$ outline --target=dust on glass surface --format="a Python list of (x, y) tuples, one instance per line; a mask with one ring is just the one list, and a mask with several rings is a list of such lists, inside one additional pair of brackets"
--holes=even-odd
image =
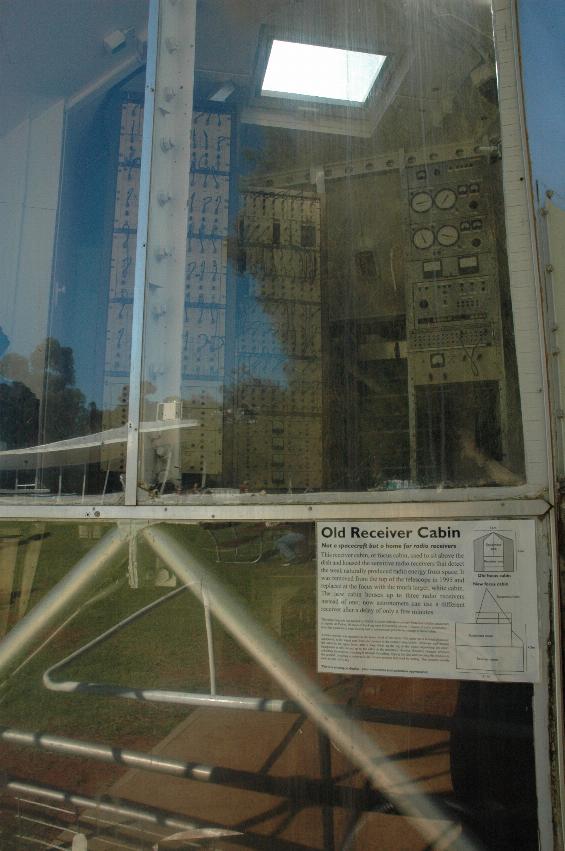
[[(172, 835), (184, 834), (184, 842), (214, 843), (217, 848), (377, 849), (399, 847), (421, 851), (434, 841), (455, 848), (465, 835), (476, 849), (535, 849), (537, 837), (530, 685), (316, 673), (316, 557), (314, 524), (261, 523), (174, 525), (156, 527), (183, 553), (181, 563), (198, 565), (206, 579), (186, 588), (175, 575), (174, 562), (157, 554), (147, 536), (107, 557), (118, 529), (107, 523), (13, 523), (1, 525), (0, 631), (3, 639), (38, 611), (42, 600), (72, 571), (98, 552), (98, 570), (88, 589), (73, 597), (46, 633), (39, 631), (7, 668), (0, 641), (0, 732), (3, 772), (0, 793), (0, 833), (2, 848), (69, 847), (72, 841), (85, 848), (167, 848)], [(362, 769), (296, 704), (296, 684), (276, 682), (276, 670), (282, 663), (300, 671), (317, 690), (319, 705), (331, 713), (335, 704), (346, 716), (344, 736), (365, 735), (384, 752), (380, 764), (384, 777), (390, 764), (404, 777), (392, 800), (380, 784), (370, 783)], [(415, 792), (424, 794), (440, 816), (435, 820), (406, 818), (404, 808), (412, 805)], [(246, 648), (236, 632), (251, 625), (263, 639)], [(229, 631), (221, 621), (236, 599), (240, 614)]]
[[(186, 216), (186, 235), (154, 234), (147, 267), (138, 472), (125, 470), (130, 384), (132, 321), (143, 112), (146, 3), (130, 1), (123, 21), (115, 4), (82, 3), (81, 39), (69, 39), (42, 1), (34, 10), (34, 27), (24, 26), (30, 5), (8, 3), (6, 42), (15, 44), (5, 63), (2, 135), (5, 225), (0, 348), (0, 471), (3, 500), (122, 502), (127, 473), (137, 477), (139, 502), (239, 502), (377, 499), (391, 490), (518, 485), (524, 476), (520, 407), (505, 240), (498, 99), (491, 10), (486, 2), (455, 4), (449, 0), (334, 2), (208, 2), (197, 7), (195, 56), (182, 54), (194, 67), (193, 110), (182, 141), (162, 123), (174, 114), (176, 95), (163, 76), (172, 53), (165, 46), (159, 59), (157, 118), (165, 128), (154, 144), (152, 172), (162, 176), (187, 138), (186, 200), (174, 198), (178, 187), (152, 186), (148, 222), (178, 201)], [(37, 51), (48, 32), (51, 62), (29, 61), (23, 47)], [(172, 275), (173, 260), (185, 269)]]

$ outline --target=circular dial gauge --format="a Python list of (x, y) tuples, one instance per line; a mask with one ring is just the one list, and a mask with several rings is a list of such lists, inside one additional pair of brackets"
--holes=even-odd
[(428, 249), (434, 244), (434, 231), (430, 228), (420, 228), (413, 233), (413, 240), (414, 246), (419, 249)]
[(448, 188), (443, 188), (438, 191), (435, 196), (434, 201), (437, 208), (443, 210), (447, 210), (453, 208), (457, 199), (456, 192)]
[(454, 245), (458, 241), (459, 233), (456, 227), (452, 225), (444, 225), (437, 231), (437, 239), (440, 245), (446, 247)]
[(431, 209), (432, 205), (432, 198), (430, 194), (426, 192), (418, 192), (412, 197), (411, 204), (412, 209), (416, 212), (421, 213), (426, 212)]

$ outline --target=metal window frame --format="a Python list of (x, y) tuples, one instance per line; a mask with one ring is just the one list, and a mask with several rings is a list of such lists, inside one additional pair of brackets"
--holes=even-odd
[[(547, 370), (542, 348), (544, 338), (533, 199), (522, 93), (517, 0), (493, 0), (495, 41), (500, 78), (500, 105), (503, 130), (504, 174), (510, 277), (521, 396), (528, 485), (515, 487), (454, 489), (448, 492), (419, 491), (372, 494), (320, 494), (281, 503), (264, 498), (233, 503), (192, 505), (136, 504), (147, 255), (150, 232), (151, 181), (160, 12), (166, 2), (174, 6), (179, 0), (149, 0), (148, 53), (133, 317), (125, 505), (84, 504), (24, 505), (2, 503), (0, 510), (2, 520), (91, 521), (119, 521), (113, 540), (93, 549), (79, 584), (83, 590), (98, 577), (109, 551), (119, 551), (129, 538), (131, 520), (141, 523), (161, 521), (197, 523), (202, 520), (292, 520), (299, 521), (363, 519), (381, 520), (425, 518), (535, 517), (538, 521), (538, 590), (541, 604), (540, 639), (548, 643), (548, 654), (543, 657), (543, 681), (534, 687), (534, 731), (536, 751), (540, 834), (540, 847), (546, 851), (554, 847), (555, 813), (563, 804), (563, 707), (560, 676), (561, 656), (555, 625), (559, 623), (556, 523), (554, 509), (554, 473), (550, 427)], [(63, 617), (65, 596), (58, 585), (59, 604), (50, 592), (33, 611), (46, 629)], [(29, 635), (26, 618), (0, 644), (0, 661), (19, 654)], [(552, 802), (549, 723), (556, 745), (559, 788), (552, 815)]]
[[(123, 505), (104, 505), (103, 497), (94, 495), (88, 503), (50, 505), (1, 503), (0, 514), (4, 518), (81, 519), (99, 518), (114, 519), (241, 519), (260, 516), (269, 519), (301, 518), (310, 520), (321, 505), (325, 516), (359, 519), (366, 515), (368, 504), (374, 507), (375, 516), (390, 516), (384, 506), (395, 506), (397, 514), (411, 511), (407, 506), (424, 503), (474, 503), (480, 513), (482, 502), (489, 501), (496, 512), (510, 501), (545, 498), (553, 505), (553, 482), (546, 367), (541, 345), (543, 329), (532, 188), (528, 179), (529, 165), (520, 79), (519, 43), (516, 0), (493, 0), (495, 46), (499, 68), (504, 190), (511, 289), (526, 462), (526, 484), (517, 486), (455, 488), (445, 492), (414, 489), (394, 492), (354, 493), (325, 492), (318, 494), (260, 497), (251, 504), (247, 497), (191, 504), (175, 505), (162, 498), (158, 504), (137, 501), (137, 484), (140, 456), (140, 407), (143, 378), (144, 328), (146, 309), (148, 251), (155, 246), (151, 208), (159, 206), (151, 182), (155, 156), (159, 154), (157, 113), (160, 55), (160, 20), (172, 10), (189, 12), (188, 4), (178, 4), (177, 0), (149, 0), (148, 36), (142, 157), (141, 164), (132, 330), (125, 496)], [(194, 52), (196, 22), (192, 0), (190, 7), (192, 37), (187, 52)], [(539, 514), (538, 508), (533, 503), (531, 515)], [(460, 516), (469, 516), (466, 507)]]
[[(543, 357), (541, 367), (543, 386), (549, 481), (548, 492), (552, 507), (548, 519), (549, 573), (545, 576), (538, 563), (538, 587), (540, 595), (549, 598), (542, 612), (542, 622), (547, 617), (547, 655), (544, 661), (544, 679), (534, 690), (534, 738), (538, 780), (538, 795), (547, 795), (553, 817), (543, 823), (540, 816), (540, 833), (554, 837), (555, 848), (563, 849), (565, 845), (565, 726), (561, 600), (558, 530), (559, 517), (556, 507), (558, 488), (560, 447), (553, 429), (550, 414), (552, 410), (550, 370), (547, 357)], [(520, 135), (520, 148), (525, 170), (525, 186), (531, 251), (534, 258), (535, 290), (539, 327), (539, 340), (543, 341), (545, 354), (551, 349), (544, 313), (544, 276), (543, 271), (544, 244), (536, 216), (536, 194), (529, 151), (524, 90), (524, 78), (520, 36), (519, 0), (494, 0), (493, 6), (507, 6), (504, 26), (511, 28)]]

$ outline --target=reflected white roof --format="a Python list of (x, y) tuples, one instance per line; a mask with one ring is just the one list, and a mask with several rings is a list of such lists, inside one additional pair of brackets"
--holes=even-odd
[[(39, 463), (44, 467), (55, 466), (67, 466), (100, 462), (101, 447), (105, 447), (105, 460), (112, 460), (112, 449), (115, 448), (115, 458), (119, 457), (123, 452), (123, 444), (127, 443), (128, 431), (127, 424), (119, 427), (92, 434), (25, 448), (0, 451), (0, 470), (14, 470), (31, 468)], [(148, 421), (140, 423), (140, 433), (161, 432), (176, 429), (196, 428), (200, 423), (196, 420), (167, 420), (165, 421)]]

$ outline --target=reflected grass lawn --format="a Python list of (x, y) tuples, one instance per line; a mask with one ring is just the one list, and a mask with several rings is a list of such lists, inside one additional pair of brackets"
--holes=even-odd
[[(142, 543), (138, 549), (139, 588), (131, 588), (127, 581), (127, 564), (122, 561), (101, 578), (100, 589), (121, 579), (121, 585), (107, 596), (84, 608), (0, 689), (0, 724), (119, 744), (123, 746), (151, 747), (187, 716), (191, 709), (162, 704), (150, 704), (105, 696), (51, 692), (41, 684), (44, 670), (131, 614), (169, 592), (171, 587), (155, 587), (155, 580), (164, 567)], [(201, 604), (187, 591), (172, 598), (69, 665), (57, 678), (120, 685), (135, 688), (165, 688), (208, 693), (209, 675), (204, 615)], [(175, 535), (197, 555), (208, 560), (213, 572), (239, 594), (266, 628), (277, 634), (293, 655), (304, 660), (313, 650), (314, 626), (314, 563), (283, 569), (280, 557), (253, 564), (257, 551), (257, 524), (253, 525), (238, 550), (236, 562), (217, 562), (215, 543), (208, 531), (197, 526), (171, 526)], [(282, 692), (214, 620), (214, 646), (218, 692), (227, 694), (282, 696)], [(43, 542), (28, 611), (71, 569), (95, 541), (79, 538), (78, 525), (48, 524)], [(229, 550), (221, 553), (222, 559), (231, 557)]]

